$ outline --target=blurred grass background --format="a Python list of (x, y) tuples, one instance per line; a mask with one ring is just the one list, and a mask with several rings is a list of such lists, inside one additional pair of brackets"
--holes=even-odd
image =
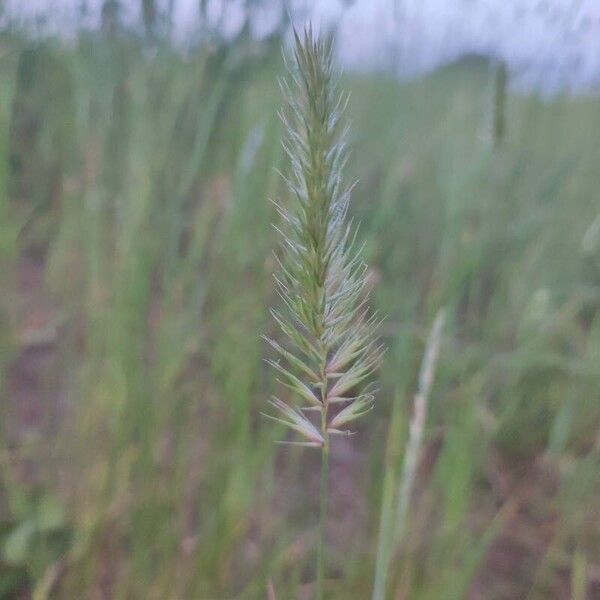
[[(278, 36), (257, 43), (244, 31), (227, 43), (209, 36), (185, 55), (167, 43), (115, 28), (83, 33), (71, 42), (8, 30), (0, 35), (0, 534), (0, 598), (264, 599), (269, 581), (280, 599), (310, 598), (318, 480), (317, 454), (274, 446), (277, 432), (259, 416), (273, 384), (263, 365), (262, 333), (271, 332), (274, 209), (267, 199), (286, 193), (276, 169), (287, 169), (280, 143), (278, 76), (283, 68)], [(345, 75), (342, 85), (351, 91), (352, 157), (349, 172), (359, 178), (353, 205), (371, 269), (376, 307), (388, 316), (382, 333), (389, 348), (381, 373), (377, 409), (354, 439), (338, 441), (333, 448), (330, 530), (331, 598), (370, 598), (384, 473), (399, 471), (423, 344), (437, 308), (447, 306), (447, 324), (407, 532), (394, 551), (389, 594), (390, 599), (600, 599), (600, 203), (599, 99), (591, 97), (545, 99), (505, 90), (503, 70), (475, 57), (406, 84), (381, 75)], [(397, 408), (392, 440), (388, 441), (393, 405)]]

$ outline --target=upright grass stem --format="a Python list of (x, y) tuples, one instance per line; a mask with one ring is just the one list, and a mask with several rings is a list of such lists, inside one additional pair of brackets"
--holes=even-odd
[[(397, 452), (397, 442), (400, 426), (398, 403), (394, 404), (394, 412), (389, 434), (384, 485), (375, 571), (375, 577), (372, 600), (381, 600), (385, 598), (390, 563), (394, 549), (400, 544), (404, 535), (410, 504), (410, 498), (413, 490), (425, 427), (429, 399), (441, 343), (445, 319), (445, 310), (440, 308), (428, 338), (420, 369), (418, 385), (413, 404), (413, 413), (409, 429), (409, 436), (404, 455), (397, 493), (394, 494), (394, 481), (397, 477), (394, 472)], [(394, 495), (396, 496), (396, 510), (394, 511)]]
[(317, 536), (317, 560), (316, 571), (317, 575), (316, 588), (316, 596), (317, 600), (321, 600), (324, 596), (325, 566), (325, 545), (328, 504), (329, 480), (329, 458), (330, 436), (328, 430), (328, 389), (327, 366), (327, 349), (321, 344), (321, 366), (320, 370), (321, 402), (322, 403), (320, 424), (321, 434), (323, 438), (323, 443), (321, 451), (321, 471), (319, 497), (319, 522)]
[(328, 507), (329, 468), (329, 435), (326, 434), (325, 442), (322, 449), (321, 462), (320, 497), (320, 509), (318, 535), (317, 558), (317, 576), (316, 599), (321, 600), (324, 596), (325, 564), (325, 538)]
[(429, 398), (437, 363), (445, 320), (445, 309), (439, 309), (428, 339), (419, 374), (418, 388), (414, 398), (413, 409), (413, 415), (410, 423), (409, 438), (404, 458), (398, 494), (395, 529), (396, 536), (398, 543), (404, 535), (411, 496), (414, 486), (417, 468), (421, 451), (428, 409)]
[[(282, 442), (319, 448), (322, 454), (320, 493), (320, 514), (317, 541), (316, 598), (324, 598), (325, 562), (325, 537), (329, 484), (330, 439), (334, 435), (351, 435), (345, 426), (372, 409), (373, 393), (364, 389), (364, 382), (377, 367), (382, 351), (376, 336), (378, 320), (367, 311), (366, 267), (355, 244), (355, 233), (346, 219), (352, 186), (343, 184), (342, 170), (346, 162), (345, 134), (339, 123), (348, 96), (336, 94), (330, 46), (308, 29), (301, 38), (295, 33), (294, 60), (287, 79), (280, 82), (289, 106), (280, 114), (286, 130), (284, 147), (291, 164), (291, 176), (286, 179), (291, 198), (287, 203), (274, 203), (281, 218), (281, 225), (275, 226), (282, 236), (282, 250), (277, 256), (279, 270), (275, 277), (277, 290), (285, 309), (270, 311), (280, 328), (284, 342), (266, 338), (282, 360), (268, 360), (280, 377), (279, 381), (292, 395), (284, 401), (274, 396), (269, 403), (278, 412), (266, 416), (302, 435), (304, 440)], [(319, 413), (318, 423), (314, 423), (308, 416), (313, 412)]]

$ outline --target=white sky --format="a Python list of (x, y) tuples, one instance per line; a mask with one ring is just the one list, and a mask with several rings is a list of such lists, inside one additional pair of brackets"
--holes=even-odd
[[(580, 89), (589, 87), (600, 88), (600, 0), (345, 0), (292, 0), (292, 4), (299, 14), (310, 16), (314, 22), (336, 27), (340, 59), (348, 68), (387, 68), (397, 63), (402, 72), (410, 74), (425, 71), (468, 52), (488, 53), (504, 58), (513, 73), (548, 90), (565, 88)], [(42, 11), (51, 16), (55, 26), (64, 27), (76, 21), (82, 5), (87, 5), (89, 25), (97, 21), (102, 0), (4, 0), (10, 14), (30, 17)], [(176, 29), (180, 38), (191, 34), (198, 25), (198, 0), (157, 0), (157, 6), (164, 8), (174, 1)], [(227, 7), (225, 29), (233, 32), (241, 23), (243, 0), (213, 0), (213, 8), (217, 11), (224, 3)], [(257, 35), (268, 31), (274, 20), (273, 10), (263, 10), (256, 14), (253, 25)], [(135, 18), (142, 0), (120, 0), (129, 18)]]

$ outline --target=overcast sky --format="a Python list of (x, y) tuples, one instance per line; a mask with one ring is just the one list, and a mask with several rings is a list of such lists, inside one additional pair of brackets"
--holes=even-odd
[[(324, 25), (336, 27), (340, 59), (349, 68), (389, 68), (394, 63), (404, 74), (413, 74), (428, 70), (467, 53), (483, 53), (501, 57), (506, 60), (515, 78), (552, 90), (569, 89), (600, 89), (600, 0), (345, 0), (295, 0), (291, 3), (303, 14)], [(10, 13), (31, 16), (41, 11), (49, 15), (64, 28), (74, 19), (84, 4), (88, 9), (88, 24), (97, 23), (102, 0), (4, 0)], [(179, 36), (183, 39), (197, 29), (199, 0), (157, 0), (157, 6), (164, 8), (174, 1), (176, 29)], [(233, 32), (241, 21), (243, 0), (228, 0), (225, 28)], [(267, 32), (278, 17), (271, 10), (263, 10), (256, 14), (253, 25), (257, 34)], [(128, 18), (134, 19), (139, 12), (140, 0), (121, 0)], [(215, 11), (223, 0), (212, 0)]]

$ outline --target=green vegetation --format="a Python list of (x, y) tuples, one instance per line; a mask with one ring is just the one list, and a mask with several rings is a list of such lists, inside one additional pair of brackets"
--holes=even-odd
[[(158, 39), (151, 42), (110, 28), (69, 42), (30, 40), (22, 33), (0, 35), (0, 573), (0, 597), (199, 599), (265, 598), (270, 588), (279, 599), (314, 598), (315, 517), (319, 504), (319, 453), (273, 443), (281, 433), (259, 415), (276, 388), (263, 359), (270, 351), (261, 334), (283, 343), (267, 309), (278, 303), (272, 288), (275, 208), (267, 198), (290, 199), (277, 170), (289, 174), (277, 112), (282, 102), (276, 79), (284, 72), (278, 38), (258, 44), (243, 33), (231, 43), (205, 42), (185, 56)], [(345, 77), (352, 128), (349, 173), (358, 178), (350, 211), (358, 223), (376, 311), (388, 315), (381, 332), (388, 350), (378, 376), (381, 390), (369, 419), (358, 421), (356, 437), (336, 439), (331, 448), (326, 598), (371, 598), (382, 508), (402, 505), (402, 532), (387, 542), (387, 597), (415, 600), (596, 597), (599, 588), (600, 524), (597, 503), (600, 486), (600, 256), (598, 99), (544, 99), (511, 93), (500, 103), (488, 64), (471, 60), (403, 85), (379, 75)], [(398, 497), (421, 358), (436, 312), (444, 305), (446, 322), (408, 507)], [(500, 105), (505, 119), (491, 113)]]

